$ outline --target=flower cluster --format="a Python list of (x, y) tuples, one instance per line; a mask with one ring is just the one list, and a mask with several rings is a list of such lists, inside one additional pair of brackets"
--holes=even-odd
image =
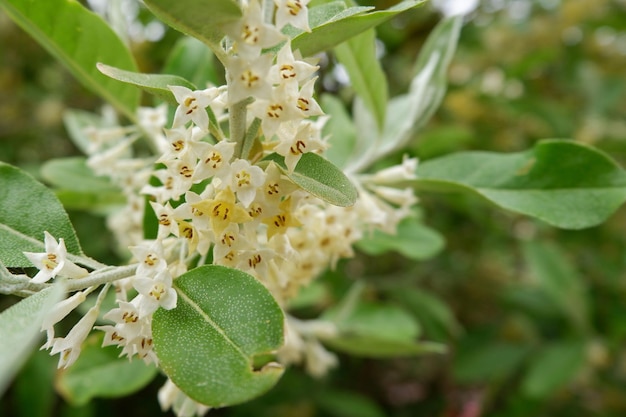
[[(325, 269), (335, 266), (339, 259), (353, 256), (353, 244), (374, 228), (394, 234), (399, 221), (409, 215), (416, 200), (412, 190), (394, 188), (393, 183), (414, 177), (416, 159), (406, 159), (401, 165), (372, 174), (349, 173), (360, 194), (353, 207), (335, 207), (294, 184), (290, 179), (303, 155), (309, 152), (322, 154), (329, 145), (321, 132), (326, 118), (313, 95), (318, 67), (292, 50), (290, 39), (280, 30), (289, 25), (308, 32), (307, 0), (275, 0), (275, 4), (250, 0), (243, 5), (243, 18), (223, 29), (227, 35), (225, 65), (227, 85), (194, 91), (182, 86), (168, 87), (178, 104), (171, 127), (166, 128), (166, 107), (139, 110), (139, 128), (122, 128), (113, 123), (87, 131), (92, 143), (88, 164), (98, 175), (106, 175), (123, 190), (128, 202), (123, 209), (110, 215), (108, 223), (122, 245), (129, 247), (137, 267), (133, 275), (115, 282), (117, 306), (103, 315), (110, 324), (95, 327), (105, 333), (104, 345), (117, 345), (127, 357), (138, 356), (148, 363), (159, 363), (152, 347), (151, 318), (157, 308), (172, 309), (177, 305), (177, 294), (171, 284), (191, 266), (213, 263), (246, 271), (265, 285), (283, 307)], [(278, 355), (284, 363), (304, 362), (311, 375), (322, 376), (337, 360), (318, 340), (336, 331), (331, 324), (320, 322), (302, 322), (290, 317), (287, 323), (286, 344)], [(53, 320), (44, 324), (49, 336), (45, 346), (62, 354), (60, 366), (71, 365), (80, 350), (80, 344), (94, 325), (100, 306), (98, 302), (65, 338), (55, 338), (53, 326), (83, 301), (92, 288), (59, 303)], [(62, 256), (64, 246), (46, 233), (46, 254), (26, 254), (40, 270), (34, 281), (43, 282), (59, 274), (74, 279), (89, 273)], [(173, 406), (188, 415), (205, 412), (206, 408), (186, 398), (170, 381), (159, 396), (165, 408)], [(135, 158), (131, 146), (140, 137), (146, 135), (157, 156), (153, 158)], [(143, 220), (147, 195), (155, 218), (154, 239), (144, 240)]]

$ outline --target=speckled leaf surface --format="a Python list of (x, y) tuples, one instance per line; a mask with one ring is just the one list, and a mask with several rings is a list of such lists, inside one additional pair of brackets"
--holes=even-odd
[(244, 402), (265, 392), (275, 384), (282, 374), (284, 368), (272, 362), (256, 370), (254, 366), (254, 358), (277, 350), (283, 344), (284, 319), (282, 311), (267, 289), (252, 276), (241, 271), (209, 264), (192, 270), (177, 278), (174, 285), (178, 295), (177, 308), (168, 311), (161, 309), (155, 313), (152, 328), (156, 352), (163, 370), (182, 391), (196, 401), (214, 407), (220, 407)]

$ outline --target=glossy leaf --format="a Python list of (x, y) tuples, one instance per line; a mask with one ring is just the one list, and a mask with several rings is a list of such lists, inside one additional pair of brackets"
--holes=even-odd
[(131, 86), (118, 83), (101, 74), (96, 68), (96, 63), (101, 62), (131, 71), (137, 71), (134, 60), (128, 48), (102, 18), (88, 10), (77, 1), (59, 0), (34, 1), (29, 0), (0, 0), (0, 6), (4, 7), (10, 17), (69, 69), (72, 74), (86, 87), (107, 101), (132, 120), (135, 116), (135, 110), (139, 103), (139, 92)]
[(218, 85), (221, 83), (216, 66), (214, 55), (208, 47), (197, 39), (190, 37), (182, 37), (177, 42), (168, 57), (163, 69), (163, 73), (177, 75), (188, 80), (193, 84), (201, 88), (205, 88), (207, 84)]
[(158, 369), (153, 365), (147, 365), (141, 360), (137, 358), (130, 361), (125, 357), (120, 357), (120, 350), (113, 346), (101, 347), (102, 341), (102, 334), (94, 334), (85, 341), (82, 347), (80, 356), (70, 368), (61, 371), (57, 376), (55, 383), (56, 388), (66, 401), (76, 406), (84, 405), (94, 398), (114, 398), (129, 395), (146, 386), (157, 375)]
[(570, 141), (547, 140), (539, 142), (533, 149), (522, 152), (506, 154), (487, 152), (463, 152), (423, 162), (417, 169), (418, 180), (413, 183), (420, 190), (443, 191), (459, 190), (472, 192), (482, 196), (502, 208), (537, 218), (555, 226), (568, 229), (580, 229), (597, 225), (605, 220), (626, 201), (626, 174), (616, 163), (603, 153), (591, 147)]
[(223, 25), (234, 22), (242, 16), (242, 12), (236, 1), (230, 0), (205, 0), (201, 2), (194, 0), (178, 0), (174, 2), (170, 0), (145, 0), (146, 6), (160, 19), (171, 27), (196, 38), (208, 45), (218, 57), (223, 58), (224, 54), (219, 42), (224, 36)]
[(434, 230), (424, 225), (415, 218), (407, 218), (399, 224), (395, 235), (382, 232), (378, 230), (374, 231), (371, 235), (367, 235), (357, 243), (357, 247), (362, 251), (370, 255), (379, 255), (389, 251), (395, 251), (400, 253), (408, 258), (416, 260), (423, 260), (433, 257), (443, 249), (445, 243), (441, 234)]
[(9, 267), (28, 267), (32, 265), (22, 252), (44, 252), (44, 230), (48, 232), (57, 239), (63, 238), (68, 252), (77, 255), (83, 255), (75, 232), (63, 207), (53, 192), (24, 172), (15, 167), (0, 162), (0, 262)]
[(375, 27), (385, 22), (400, 13), (424, 3), (424, 0), (406, 0), (388, 9), (367, 13), (363, 13), (370, 8), (355, 8), (347, 9), (331, 17), (323, 23), (319, 24), (310, 24), (312, 31), (299, 34), (292, 39), (292, 49), (295, 50), (299, 49), (304, 57), (311, 56), (329, 49), (367, 30)]
[(165, 74), (144, 74), (136, 72), (127, 71), (100, 63), (96, 65), (100, 72), (113, 79), (139, 88), (173, 105), (177, 105), (177, 101), (168, 86), (182, 86), (195, 91), (198, 88), (190, 82), (183, 78), (178, 76)]
[(374, 29), (369, 29), (334, 48), (334, 52), (337, 58), (347, 71), (351, 82), (351, 86), (361, 99), (374, 117), (379, 131), (382, 131), (385, 121), (388, 97), (388, 89), (386, 76), (383, 71), (376, 53), (376, 33)]
[(573, 380), (586, 364), (585, 341), (560, 341), (547, 346), (533, 356), (533, 360), (522, 382), (521, 390), (527, 396), (533, 398), (545, 398), (557, 390)]
[(322, 157), (314, 153), (309, 152), (302, 155), (293, 172), (289, 172), (286, 168), (283, 157), (276, 154), (269, 155), (265, 160), (271, 160), (275, 162), (283, 169), (283, 173), (291, 179), (296, 184), (305, 190), (319, 198), (331, 204), (339, 206), (351, 206), (356, 201), (357, 195), (357, 190), (344, 173), (331, 163)]
[(343, 304), (326, 311), (322, 317), (326, 320), (333, 322), (338, 326), (339, 336), (322, 339), (324, 342), (334, 349), (354, 355), (359, 356), (382, 358), (397, 356), (407, 356), (426, 353), (443, 352), (443, 345), (425, 342), (420, 342), (416, 340), (420, 332), (419, 326), (410, 314), (398, 307), (390, 304), (357, 302), (354, 306), (346, 310)]
[(160, 309), (155, 313), (152, 328), (156, 352), (162, 369), (183, 392), (196, 401), (214, 407), (218, 407), (240, 403), (262, 394), (274, 385), (282, 375), (283, 369), (279, 364), (270, 363), (259, 369), (253, 369), (254, 358), (275, 352), (283, 343), (284, 319), (281, 309), (266, 288), (252, 276), (241, 271), (224, 267), (211, 265), (194, 269), (177, 278), (174, 284), (178, 295), (177, 308), (168, 311)]
[(39, 338), (43, 321), (46, 315), (55, 304), (61, 300), (65, 291), (62, 285), (56, 284), (21, 301), (1, 313), (0, 314), (0, 351), (0, 396), (12, 378), (32, 352), (31, 351)]
[(529, 271), (531, 281), (537, 284), (578, 330), (583, 331), (589, 330), (589, 304), (585, 280), (572, 264), (556, 245), (545, 242), (527, 242), (523, 247), (523, 252)]

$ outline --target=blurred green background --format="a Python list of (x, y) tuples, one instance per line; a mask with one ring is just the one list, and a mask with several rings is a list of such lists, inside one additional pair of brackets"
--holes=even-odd
[[(373, 258), (359, 254), (322, 278), (332, 300), (340, 297), (352, 281), (359, 278), (368, 284), (367, 296), (401, 305), (417, 317), (425, 339), (447, 343), (449, 354), (387, 360), (361, 359), (340, 355), (340, 366), (319, 381), (297, 368), (290, 370), (275, 389), (262, 398), (242, 406), (210, 412), (219, 416), (330, 416), (335, 417), (420, 416), (471, 417), (481, 416), (614, 417), (626, 415), (626, 211), (622, 209), (603, 225), (582, 231), (564, 231), (500, 210), (471, 195), (420, 195), (424, 222), (444, 235), (447, 247), (434, 258), (417, 262), (392, 253)], [(461, 150), (520, 151), (545, 138), (569, 138), (596, 146), (624, 164), (626, 159), (626, 0), (484, 0), (466, 22), (450, 72), (449, 92), (435, 117), (411, 144), (408, 153), (424, 160)], [(102, 103), (74, 81), (62, 67), (0, 12), (0, 160), (21, 166), (36, 175), (43, 160), (77, 154), (63, 127), (62, 115), (65, 107), (97, 111)], [(161, 415), (155, 398), (163, 377), (132, 396), (121, 399), (100, 399), (81, 407), (66, 404), (54, 390), (56, 359), (37, 351), (0, 402), (0, 415), (21, 417), (133, 415), (137, 417)], [(409, 83), (412, 65), (421, 46), (440, 16), (428, 5), (378, 28), (383, 45), (382, 63), (390, 77), (391, 94), (403, 92)], [(87, 254), (114, 263), (115, 255), (102, 218), (81, 212), (70, 213)], [(134, 43), (134, 51), (143, 72), (158, 72), (179, 35), (171, 30), (157, 43)], [(324, 88), (350, 100), (350, 89), (343, 86), (331, 60), (323, 70)], [(324, 305), (296, 312), (303, 317), (317, 317)], [(361, 1), (383, 8), (395, 1)]]

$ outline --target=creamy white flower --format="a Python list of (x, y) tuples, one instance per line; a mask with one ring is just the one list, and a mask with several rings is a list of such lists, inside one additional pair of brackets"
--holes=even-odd
[(67, 368), (75, 362), (79, 355), (81, 350), (81, 346), (91, 330), (97, 318), (98, 318), (99, 310), (98, 306), (94, 306), (86, 313), (64, 338), (56, 338), (52, 344), (51, 355), (58, 353), (61, 353), (58, 364), (58, 368), (62, 367)]
[(54, 325), (63, 319), (73, 310), (86, 300), (86, 293), (81, 291), (75, 293), (70, 297), (57, 303), (53, 307), (44, 318), (41, 329), (43, 331), (45, 330), (47, 334), (47, 341), (40, 349), (47, 349), (52, 348), (54, 336)]
[(251, 0), (244, 9), (244, 17), (233, 24), (225, 25), (225, 32), (234, 42), (234, 50), (239, 56), (247, 58), (253, 58), (260, 55), (262, 49), (272, 47), (287, 38), (275, 26), (268, 24), (263, 21), (263, 14), (258, 0)]
[(203, 154), (199, 159), (195, 168), (194, 176), (193, 178), (194, 182), (203, 180), (212, 177), (221, 177), (227, 173), (229, 168), (229, 162), (234, 153), (235, 143), (227, 141), (222, 141), (214, 145), (210, 145), (205, 149)]
[(211, 103), (220, 93), (218, 89), (214, 87), (210, 87), (206, 89), (193, 91), (188, 88), (181, 86), (168, 86), (174, 95), (179, 105), (176, 110), (173, 123), (173, 128), (184, 126), (187, 122), (192, 121), (204, 131), (208, 131), (209, 123), (209, 118), (206, 109)]
[(153, 278), (138, 276), (133, 280), (133, 287), (143, 296), (138, 302), (138, 307), (141, 317), (152, 314), (157, 308), (161, 307), (167, 310), (175, 308), (177, 301), (177, 293), (172, 287), (172, 277), (168, 269), (160, 272)]
[(296, 60), (292, 51), (290, 42), (287, 42), (281, 49), (277, 55), (276, 64), (271, 67), (269, 75), (270, 81), (274, 84), (278, 84), (292, 82), (296, 85), (298, 85), (307, 79), (317, 71), (319, 67), (300, 60)]
[(310, 0), (273, 0), (277, 7), (275, 21), (276, 19), (276, 25), (279, 29), (289, 24), (294, 27), (309, 32), (311, 31), (308, 21), (308, 12), (307, 5)]
[(244, 207), (248, 208), (255, 198), (257, 190), (260, 186), (264, 184), (266, 174), (260, 167), (252, 165), (245, 159), (238, 159), (230, 165), (230, 169), (228, 174), (224, 179), (224, 185), (229, 186), (233, 190)]
[(268, 75), (273, 57), (269, 54), (265, 54), (250, 60), (239, 57), (233, 57), (228, 60), (229, 80), (228, 100), (231, 105), (249, 97), (253, 97), (257, 99), (268, 99), (271, 95), (271, 85), (268, 79)]
[(86, 276), (90, 273), (85, 269), (75, 264), (67, 258), (67, 252), (64, 241), (62, 237), (57, 244), (57, 240), (45, 230), (44, 235), (44, 240), (45, 248), (43, 253), (23, 252), (24, 254), (33, 264), (40, 271), (33, 277), (32, 281), (36, 283), (43, 283), (59, 275), (71, 278), (81, 278)]

